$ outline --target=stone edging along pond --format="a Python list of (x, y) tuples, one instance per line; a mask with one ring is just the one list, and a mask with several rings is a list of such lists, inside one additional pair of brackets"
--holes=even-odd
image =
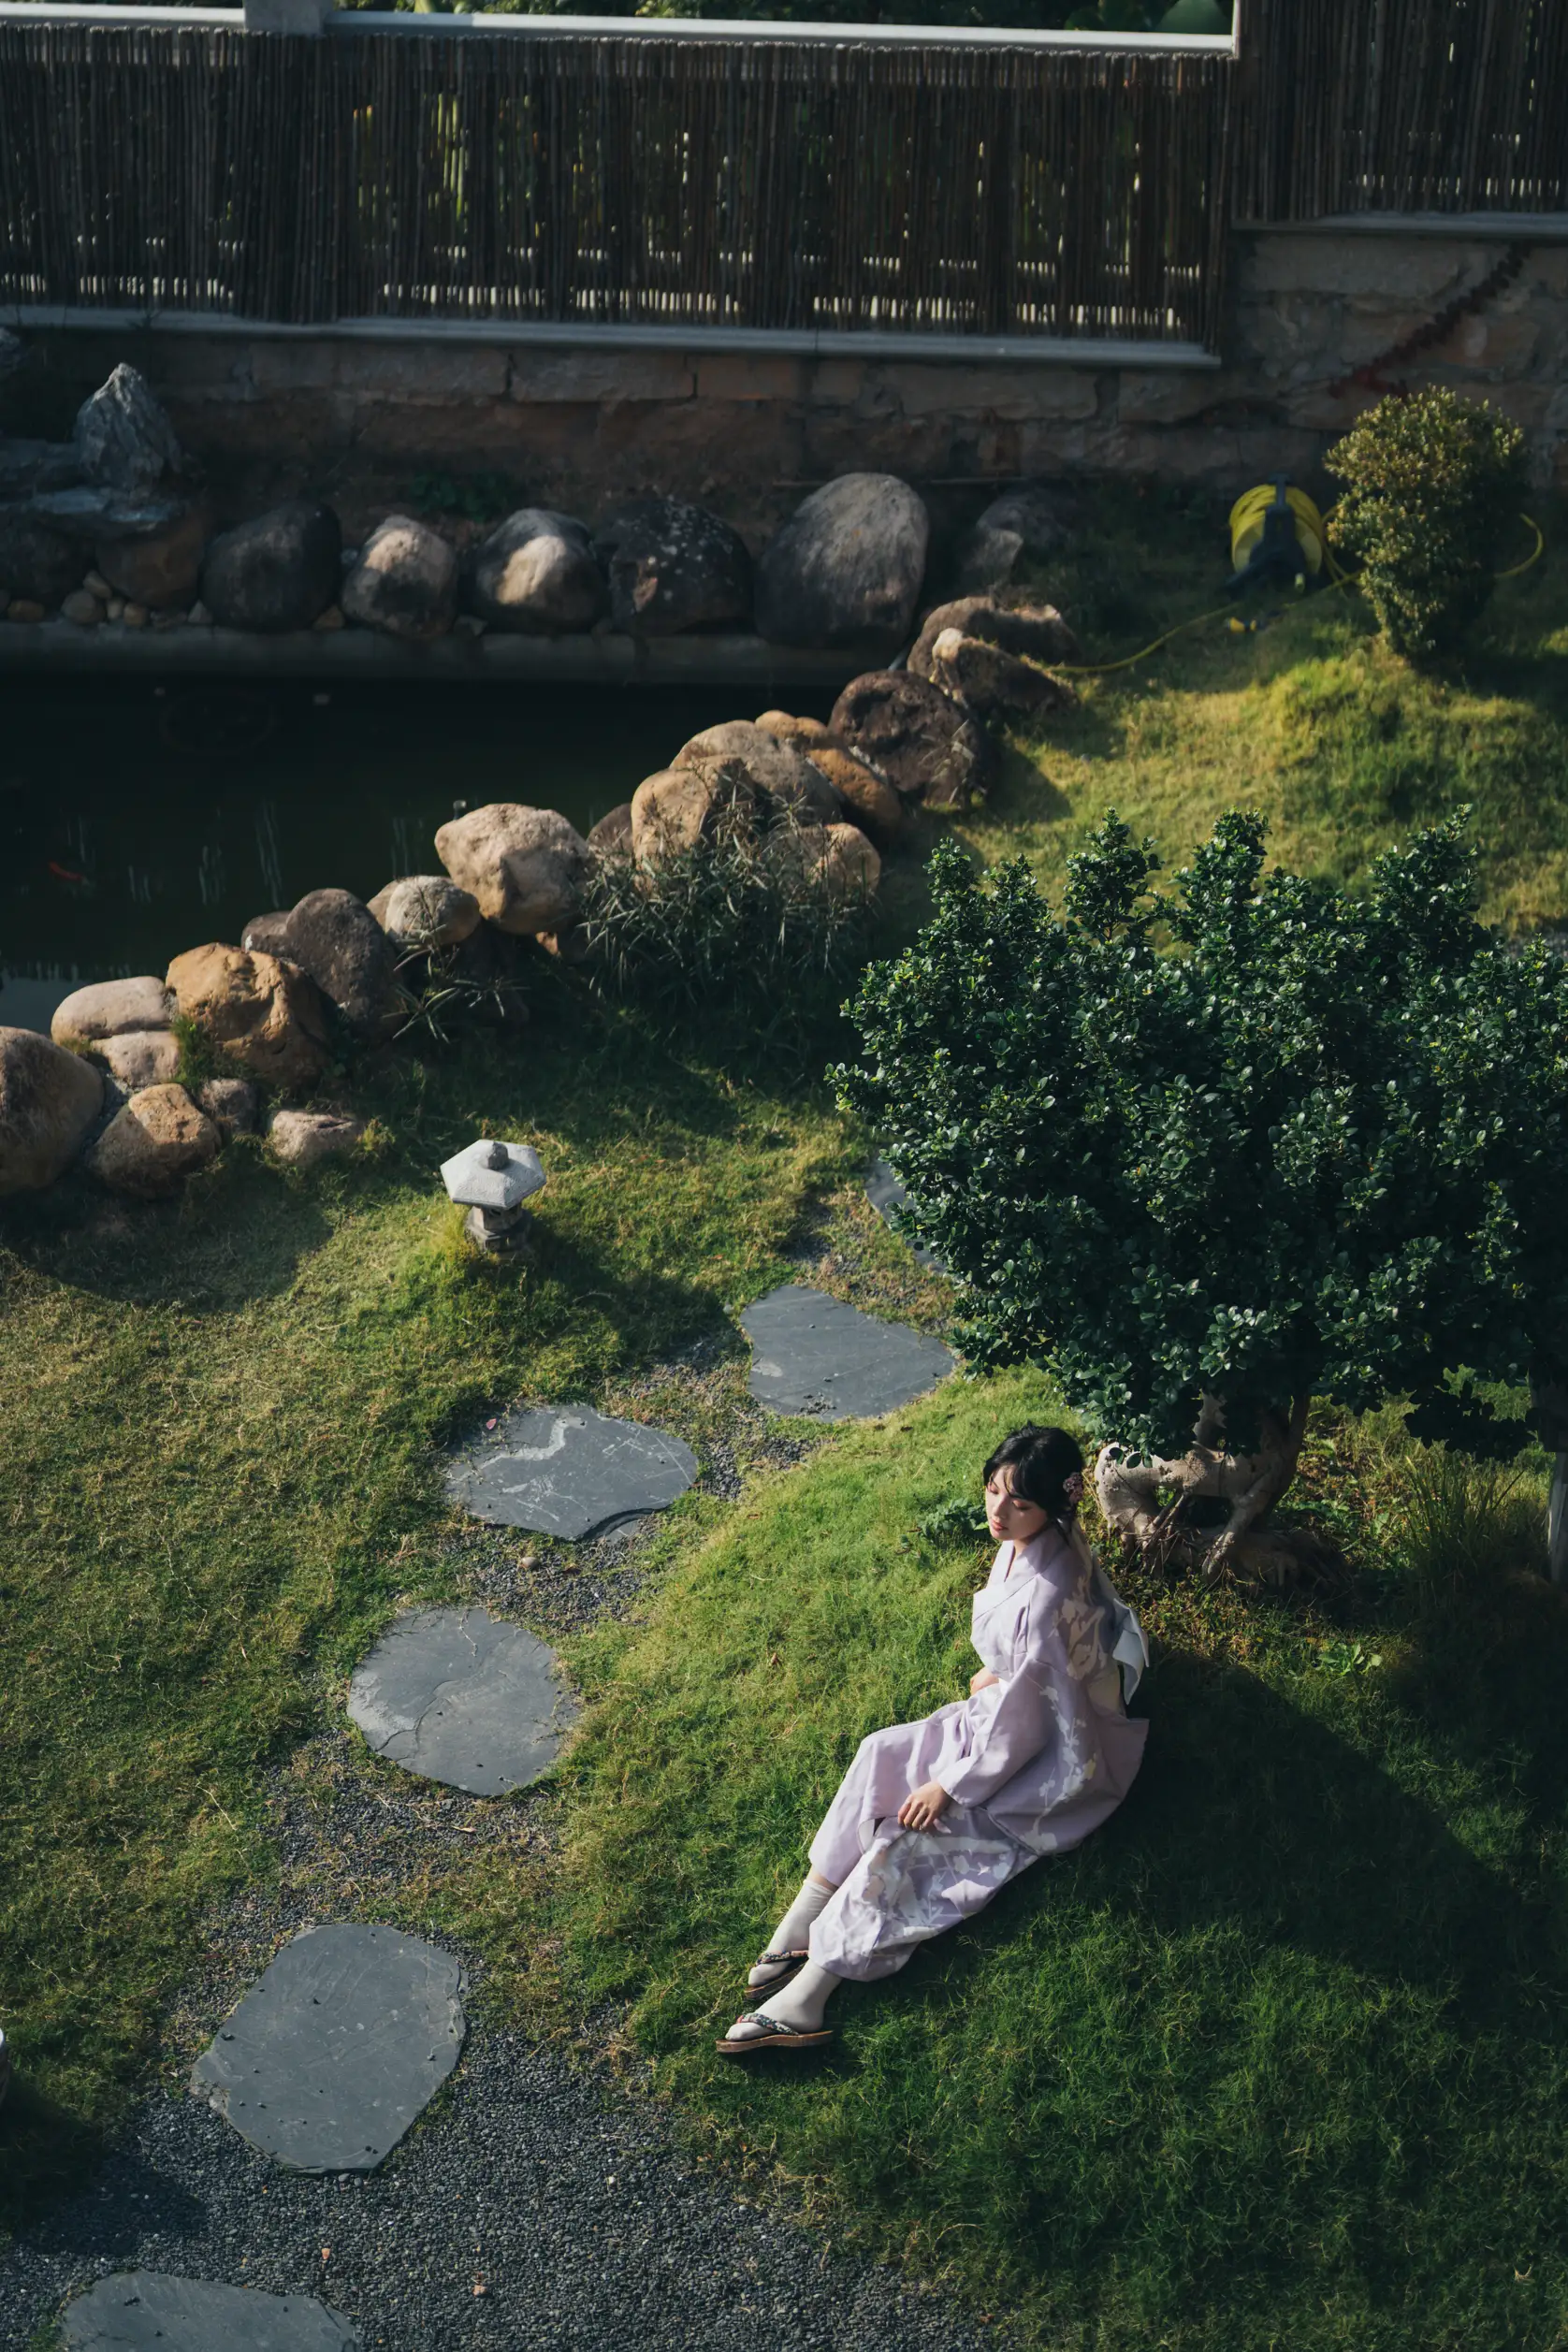
[[(810, 495), (753, 562), (743, 540), (719, 517), (673, 499), (634, 500), (597, 528), (544, 509), (519, 509), (466, 552), (411, 516), (389, 515), (350, 552), (329, 508), (298, 500), (214, 535), (164, 413), (136, 370), (122, 365), (80, 409), (70, 443), (0, 443), (0, 664), (294, 667), (303, 674), (486, 675), (840, 681), (878, 646), (899, 665), (849, 675), (827, 723), (776, 708), (699, 732), (584, 839), (559, 812), (502, 802), (456, 816), (434, 837), (444, 873), (395, 878), (369, 903), (330, 888), (247, 923), (239, 943), (205, 942), (175, 956), (166, 971), (80, 988), (55, 1010), (50, 1037), (0, 1025), (0, 1196), (46, 1188), (79, 1162), (111, 1189), (148, 1198), (171, 1193), (280, 1098), (266, 1125), (274, 1156), (300, 1168), (358, 1142), (363, 1124), (342, 1111), (297, 1108), (345, 1053), (385, 1046), (409, 1019), (408, 981), (430, 975), (518, 1020), (515, 953), (526, 939), (573, 961), (585, 947), (585, 893), (603, 861), (624, 861), (641, 897), (660, 867), (722, 837), (791, 897), (869, 898), (912, 807), (962, 810), (983, 787), (993, 755), (986, 720), (1065, 707), (1072, 691), (1050, 672), (1079, 651), (1060, 614), (971, 592), (918, 617), (931, 528), (918, 493), (895, 477), (849, 473)], [(1021, 551), (1061, 527), (1045, 491), (982, 516), (974, 558), (1005, 578)]]

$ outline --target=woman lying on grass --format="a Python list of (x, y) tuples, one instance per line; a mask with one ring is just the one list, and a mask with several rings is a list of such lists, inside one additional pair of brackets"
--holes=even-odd
[(738, 2019), (716, 2048), (728, 2056), (818, 2046), (833, 2039), (823, 2014), (841, 1979), (870, 1982), (900, 1969), (918, 1945), (972, 1916), (1038, 1856), (1072, 1848), (1110, 1815), (1125, 1796), (1140, 1763), (1146, 1727), (1125, 1715), (1122, 1668), (1129, 1696), (1148, 1656), (1140, 1627), (1111, 1589), (1077, 1526), (1083, 1456), (1067, 1431), (1029, 1424), (1008, 1438), (984, 1466), (986, 1521), (1002, 1547), (973, 1605), (972, 1638), (983, 1666), (971, 1679), (969, 1700), (946, 1705), (922, 1720), (877, 1732), (864, 1740), (810, 1849), (811, 1870), (748, 1981), (762, 2005)]

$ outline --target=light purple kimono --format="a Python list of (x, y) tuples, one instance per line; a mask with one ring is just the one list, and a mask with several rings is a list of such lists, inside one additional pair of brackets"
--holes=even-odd
[[(1101, 1823), (1123, 1799), (1140, 1764), (1147, 1725), (1125, 1717), (1117, 1661), (1125, 1662), (1129, 1691), (1148, 1653), (1136, 1619), (1112, 1591), (1081, 1535), (1068, 1541), (1053, 1524), (1025, 1546), (1003, 1546), (973, 1606), (972, 1639), (982, 1662), (999, 1681), (920, 1720), (881, 1730), (864, 1740), (809, 1850), (812, 1867), (837, 1889), (809, 1931), (810, 1958), (836, 1976), (868, 1982), (898, 1970), (919, 1944), (970, 1917), (1040, 1854), (1067, 1851)], [(910, 1792), (935, 1779), (952, 1800), (933, 1831), (901, 1829), (897, 1810)]]

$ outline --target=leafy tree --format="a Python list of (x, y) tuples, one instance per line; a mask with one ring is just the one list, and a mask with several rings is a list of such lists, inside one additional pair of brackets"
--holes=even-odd
[(934, 916), (908, 951), (869, 969), (852, 1009), (864, 1058), (835, 1073), (844, 1102), (872, 1121), (913, 1200), (908, 1222), (962, 1283), (966, 1350), (983, 1364), (1041, 1359), (1106, 1438), (1098, 1491), (1113, 1522), (1142, 1545), (1279, 1578), (1299, 1563), (1302, 1541), (1270, 1521), (1292, 1477), (1314, 1396), (1357, 1410), (1404, 1398), (1416, 1435), (1509, 1454), (1528, 1433), (1482, 1393), (1493, 1384), (1561, 1379), (1568, 1344), (1568, 965), (1537, 944), (1516, 953), (1481, 931), (1462, 817), (1378, 861), (1360, 897), (1265, 866), (1262, 820), (1228, 813), (1166, 896), (1150, 889), (1159, 860), (1111, 813), (1070, 867), (1062, 912), (1054, 913), (1021, 862), (980, 880), (952, 844), (933, 860)]
[(1394, 650), (1418, 661), (1454, 648), (1491, 595), (1500, 544), (1514, 528), (1528, 477), (1527, 443), (1519, 428), (1489, 405), (1468, 402), (1443, 387), (1380, 400), (1328, 455), (1325, 463), (1347, 486), (1327, 521), (1330, 540), (1361, 561), (1360, 583)]

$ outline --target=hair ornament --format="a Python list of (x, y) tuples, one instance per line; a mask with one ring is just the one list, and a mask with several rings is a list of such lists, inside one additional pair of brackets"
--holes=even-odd
[(1084, 1490), (1084, 1481), (1082, 1472), (1074, 1471), (1063, 1482), (1063, 1493), (1068, 1504), (1076, 1510), (1082, 1501)]

